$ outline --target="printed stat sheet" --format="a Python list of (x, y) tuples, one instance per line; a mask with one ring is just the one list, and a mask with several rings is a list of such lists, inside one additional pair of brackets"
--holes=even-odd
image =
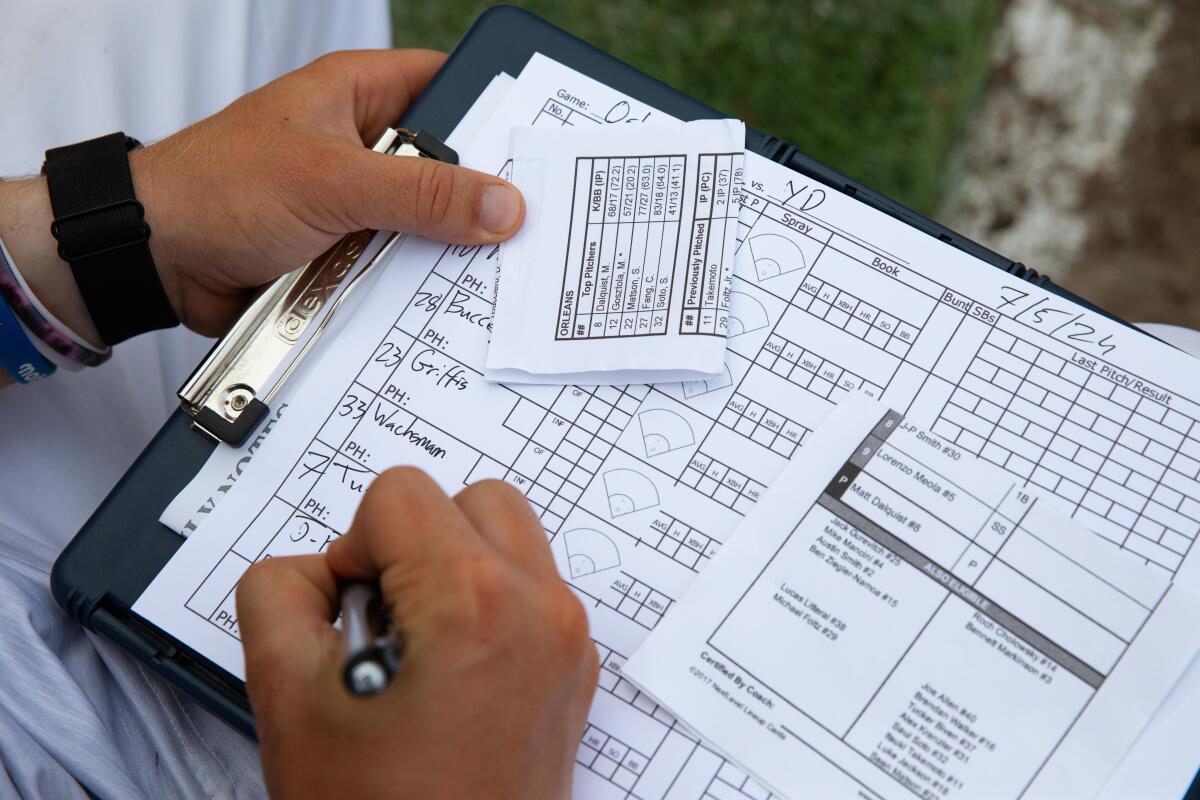
[(539, 375), (587, 372), (647, 380), (706, 379), (720, 372), (724, 363), (734, 255), (743, 178), (745, 125), (737, 120), (703, 120), (685, 123), (656, 121), (610, 126), (518, 127), (511, 134), (511, 179), (528, 200), (524, 228), (501, 248), (500, 283), (487, 367)]
[[(985, 458), (1032, 487), (1116, 549), (1132, 552), (1166, 576), (1195, 586), (1193, 546), (1200, 524), (1200, 408), (1186, 398), (1200, 397), (1200, 379), (1189, 356), (980, 261), (859, 202), (758, 156), (747, 155), (729, 308), (727, 357), (720, 375), (702, 381), (602, 386), (501, 385), (483, 379), (495, 280), (495, 248), (447, 247), (412, 238), (397, 250), (337, 337), (319, 343), (305, 379), (233, 488), (223, 479), (193, 489), (212, 510), (135, 606), (135, 611), (237, 676), (243, 671), (234, 598), (236, 582), (250, 563), (267, 556), (320, 551), (348, 526), (363, 490), (377, 473), (398, 463), (423, 467), (451, 493), (482, 477), (502, 477), (523, 491), (540, 516), (563, 577), (584, 601), (603, 664), (600, 685), (578, 755), (575, 796), (585, 798), (763, 798), (765, 791), (621, 675), (623, 662), (664, 618), (836, 402), (855, 392), (876, 398), (968, 456)], [(497, 173), (503, 168), (510, 127), (632, 125), (663, 115), (542, 56), (534, 56), (473, 144), (459, 147), (465, 164)]]
[(628, 663), (625, 674), (736, 760), (790, 798), (1093, 797), (1200, 647), (1196, 596), (1171, 585), (1167, 575), (1090, 534), (1020, 483), (859, 394), (838, 407), (747, 518), (744, 530)]

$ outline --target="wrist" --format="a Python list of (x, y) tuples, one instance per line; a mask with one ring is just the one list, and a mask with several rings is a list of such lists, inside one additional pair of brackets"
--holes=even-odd
[(162, 184), (163, 173), (161, 153), (158, 145), (136, 148), (128, 156), (135, 193), (145, 210), (145, 220), (151, 231), (148, 244), (164, 291), (177, 317), (186, 322), (183, 305), (182, 272), (177, 261), (178, 247), (175, 243), (179, 235), (180, 228), (173, 201), (179, 197)]
[(54, 218), (44, 176), (13, 181), (0, 181), (0, 235), (32, 292), (56, 318), (85, 340), (100, 348), (103, 343), (76, 284), (69, 265), (58, 256), (58, 244), (49, 228)]

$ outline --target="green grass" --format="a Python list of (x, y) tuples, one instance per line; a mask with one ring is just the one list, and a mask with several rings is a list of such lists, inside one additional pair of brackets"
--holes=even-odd
[[(668, 1), (655, 3), (529, 0), (517, 3), (672, 85), (753, 126), (791, 141), (810, 155), (922, 211), (932, 211), (940, 199), (947, 163), (987, 75), (991, 34), (1001, 0), (803, 0), (778, 3), (756, 0), (727, 3)], [(393, 1), (395, 45), (451, 49), (473, 19), (490, 4), (477, 0)]]

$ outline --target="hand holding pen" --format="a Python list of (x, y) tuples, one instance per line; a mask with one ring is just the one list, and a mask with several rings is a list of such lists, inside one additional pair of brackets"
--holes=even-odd
[[(499, 481), (478, 482), (451, 499), (421, 471), (402, 467), (381, 474), (367, 490), (350, 530), (323, 555), (268, 559), (251, 568), (238, 586), (239, 622), (245, 652), (247, 687), (255, 713), (266, 783), (273, 796), (569, 797), (573, 759), (597, 679), (598, 664), (583, 608), (556, 572), (542, 526), (519, 491)], [(389, 684), (373, 697), (354, 696), (343, 683), (348, 641), (333, 625), (338, 609), (338, 586), (359, 581), (375, 585), (394, 625), (386, 641), (403, 634), (403, 658)], [(348, 605), (369, 597), (371, 592), (350, 592)]]

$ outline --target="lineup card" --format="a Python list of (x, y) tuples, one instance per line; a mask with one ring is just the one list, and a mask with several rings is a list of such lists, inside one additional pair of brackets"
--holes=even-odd
[(749, 535), (740, 536), (637, 652), (625, 673), (711, 741), (788, 797), (854, 798), (1092, 797), (1200, 648), (1196, 597), (1171, 586), (1167, 575), (1111, 548), (1015, 482), (860, 394), (839, 406), (744, 523)]
[[(1130, 485), (1144, 519), (1166, 518), (1189, 544), (1172, 551), (1151, 529), (1128, 540), (1064, 496), (1045, 496), (1131, 553), (1148, 546), (1155, 568), (1193, 584), (1187, 558), (1197, 525), (1187, 515), (1196, 500), (1197, 409), (1186, 397), (1200, 397), (1194, 359), (1001, 272), (848, 198), (756, 156), (748, 156), (745, 200), (739, 218), (726, 365), (717, 377), (696, 381), (615, 387), (500, 385), (482, 379), (497, 250), (408, 241), (396, 254), (341, 335), (317, 346), (315, 366), (247, 470), (136, 604), (135, 610), (236, 675), (243, 673), (233, 590), (248, 564), (267, 556), (319, 551), (348, 525), (363, 489), (377, 472), (402, 462), (424, 468), (450, 492), (484, 476), (504, 478), (523, 490), (541, 518), (561, 573), (585, 603), (603, 663), (600, 685), (578, 756), (576, 797), (688, 800), (710, 796), (762, 799), (764, 791), (620, 674), (624, 662), (673, 607), (837, 401), (856, 391), (878, 397), (915, 424), (963, 450), (976, 440), (1008, 449), (1004, 467), (1019, 478), (1026, 459), (1051, 475), (1092, 489), (1091, 475), (1069, 478), (1053, 437), (1080, 437), (1102, 459), (1095, 488), (1105, 463), (1146, 457), (1099, 430), (1075, 421), (1099, 397), (1128, 412), (1115, 418), (1151, 431), (1175, 455), (1148, 474), (1155, 486)], [(599, 126), (658, 118), (660, 113), (538, 55), (511, 89), (487, 135), (459, 151), (471, 167), (496, 170), (506, 161), (504, 131), (514, 124)], [(1020, 402), (1047, 375), (1041, 351), (1062, 359), (1058, 379), (1079, 378), (1067, 366), (1088, 370), (1060, 425)], [(983, 364), (1012, 355), (1018, 341), (1039, 349), (1011, 392)], [(1032, 423), (1054, 434), (1044, 449), (1029, 432)], [(1140, 394), (1150, 385), (1163, 387), (1160, 400)], [(1021, 430), (1020, 442), (1004, 437), (1005, 425)], [(1118, 376), (1139, 402), (1116, 392)], [(1049, 325), (1055, 317), (1087, 327)]]
[[(501, 386), (482, 378), (499, 248), (447, 247), (411, 238), (393, 256), (339, 337), (319, 343), (306, 384), (289, 396), (289, 406), (236, 482), (228, 483), (220, 466), (189, 497), (208, 496), (206, 518), (135, 605), (135, 612), (169, 631), (235, 676), (244, 676), (234, 597), (235, 584), (248, 566), (261, 558), (322, 551), (349, 524), (362, 492), (375, 474), (394, 463), (420, 464), (449, 491), (485, 477), (506, 478), (528, 494), (545, 524), (559, 568), (584, 593), (602, 666), (597, 693), (579, 749), (573, 796), (580, 798), (663, 798), (695, 800), (707, 796), (762, 800), (770, 795), (744, 772), (729, 763), (620, 676), (622, 663), (720, 547), (720, 530), (704, 533), (680, 520), (684, 505), (664, 493), (661, 504), (646, 467), (612, 444), (621, 436), (636, 437), (641, 458), (669, 454), (678, 459), (677, 436), (654, 410), (650, 386)], [(488, 130), (505, 131), (512, 125), (617, 125), (663, 115), (542, 56), (533, 57)], [(474, 145), (458, 147), (464, 165), (496, 171), (506, 161), (502, 136), (478, 136)], [(633, 547), (626, 531), (640, 531), (656, 548)], [(673, 389), (693, 395), (706, 391), (701, 381)]]
[(523, 230), (501, 248), (497, 307), (486, 364), (498, 380), (546, 376), (599, 375), (602, 383), (702, 379), (716, 375), (723, 367), (743, 174), (744, 125), (736, 120), (707, 120), (685, 123), (651, 121), (633, 125), (513, 129), (511, 136), (512, 182), (525, 193), (528, 211)]

